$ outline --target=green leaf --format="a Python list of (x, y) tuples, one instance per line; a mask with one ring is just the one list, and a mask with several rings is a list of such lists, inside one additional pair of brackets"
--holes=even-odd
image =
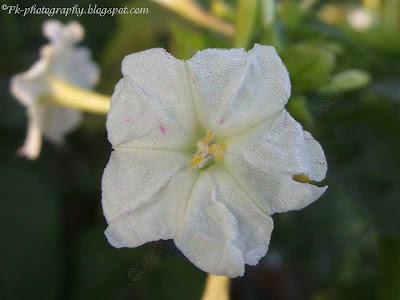
[(283, 21), (286, 27), (290, 30), (298, 30), (302, 28), (301, 25), (304, 21), (304, 19), (306, 14), (304, 10), (300, 7), (299, 1), (281, 1), (280, 4), (280, 8), (278, 12), (279, 15), (279, 19)]
[(304, 125), (305, 124), (310, 124), (312, 121), (312, 116), (307, 105), (307, 101), (305, 97), (302, 95), (295, 95), (290, 98), (290, 99), (286, 107), (286, 108), (293, 117)]
[(242, 47), (248, 50), (251, 40), (253, 31), (256, 20), (258, 4), (258, 0), (239, 0), (237, 5), (236, 22), (235, 43), (234, 41), (235, 47)]
[(198, 50), (206, 49), (206, 39), (205, 35), (197, 31), (189, 29), (187, 26), (182, 26), (180, 22), (174, 22), (174, 21), (170, 23), (171, 29), (171, 33), (173, 42), (172, 51), (175, 57), (179, 59), (188, 59), (192, 57)]
[(370, 75), (366, 72), (361, 70), (356, 69), (348, 70), (339, 73), (334, 75), (327, 84), (318, 90), (323, 93), (327, 93), (343, 91), (347, 91), (364, 87), (369, 83), (371, 79)]
[(292, 83), (293, 90), (298, 92), (310, 90), (320, 86), (328, 81), (330, 75), (335, 63), (335, 57), (334, 53), (330, 51), (309, 43), (301, 43), (288, 47), (282, 56), (290, 75)]

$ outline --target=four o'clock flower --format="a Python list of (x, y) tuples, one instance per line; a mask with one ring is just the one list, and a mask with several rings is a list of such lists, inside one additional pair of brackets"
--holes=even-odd
[(82, 117), (82, 111), (60, 106), (51, 101), (52, 87), (52, 80), (57, 79), (82, 88), (92, 88), (99, 80), (99, 67), (92, 61), (90, 50), (84, 47), (75, 47), (84, 37), (84, 29), (78, 22), (71, 22), (64, 26), (58, 21), (51, 20), (44, 23), (43, 28), (43, 33), (51, 42), (41, 48), (39, 60), (27, 71), (12, 77), (10, 92), (27, 108), (28, 122), (28, 130), (24, 145), (19, 151), (21, 155), (34, 160), (39, 155), (42, 141), (42, 135), (55, 143), (63, 143), (65, 135), (80, 124)]
[(349, 24), (354, 30), (359, 31), (364, 31), (371, 27), (373, 24), (373, 14), (369, 11), (361, 6), (348, 10), (347, 15), (347, 20)]
[(136, 247), (151, 241), (162, 239), (174, 239), (176, 245), (188, 259), (205, 272), (232, 277), (243, 276), (245, 264), (256, 265), (267, 252), (273, 225), (271, 214), (302, 209), (320, 197), (327, 188), (296, 181), (293, 176), (303, 175), (314, 181), (321, 181), (326, 175), (327, 165), (323, 150), (317, 141), (296, 122), (285, 109), (291, 90), (288, 72), (273, 47), (256, 45), (248, 52), (242, 49), (219, 50), (211, 49), (200, 51), (188, 61), (177, 60), (163, 49), (153, 49), (126, 56), (122, 64), (123, 79), (118, 83), (112, 96), (111, 105), (107, 120), (108, 137), (114, 149), (103, 176), (102, 187), (102, 204), (108, 227), (105, 233), (110, 243), (116, 247)]

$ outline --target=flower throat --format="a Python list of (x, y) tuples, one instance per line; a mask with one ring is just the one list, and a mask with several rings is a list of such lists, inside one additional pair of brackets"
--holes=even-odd
[(194, 169), (200, 168), (204, 168), (202, 167), (208, 166), (214, 162), (221, 162), (224, 158), (224, 154), (223, 149), (227, 146), (223, 143), (215, 140), (215, 136), (212, 132), (208, 130), (205, 137), (200, 140), (196, 143), (197, 149), (193, 157), (189, 158), (190, 166), (196, 168)]

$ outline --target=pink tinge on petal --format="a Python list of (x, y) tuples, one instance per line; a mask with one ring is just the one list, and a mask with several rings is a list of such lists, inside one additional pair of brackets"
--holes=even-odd
[(166, 130), (164, 126), (163, 125), (159, 125), (159, 128), (162, 134), (165, 135), (166, 135)]
[(123, 216), (129, 213), (130, 211), (130, 209), (128, 209), (124, 211), (118, 216)]

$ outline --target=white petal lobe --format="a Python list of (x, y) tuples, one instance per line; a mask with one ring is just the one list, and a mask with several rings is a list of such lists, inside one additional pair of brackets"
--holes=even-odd
[(180, 170), (163, 186), (149, 198), (142, 202), (131, 210), (126, 210), (123, 214), (111, 221), (105, 233), (110, 243), (115, 247), (136, 247), (148, 242), (155, 241), (161, 239), (173, 239), (176, 235), (181, 220), (183, 216), (185, 206), (194, 182), (198, 174), (191, 168), (186, 167)]
[(49, 62), (46, 58), (41, 58), (26, 72), (14, 75), (11, 79), (10, 86), (10, 91), (20, 103), (26, 106), (32, 105), (40, 95), (48, 92), (49, 86), (47, 80), (47, 74), (49, 67)]
[(193, 187), (178, 235), (175, 239), (176, 246), (197, 266), (205, 272), (232, 277), (243, 276), (245, 264), (255, 265), (267, 252), (273, 225), (272, 218), (259, 209), (249, 197), (221, 167), (212, 167), (202, 172)]
[(23, 146), (18, 150), (18, 154), (32, 160), (37, 158), (39, 156), (42, 144), (42, 137), (41, 126), (43, 114), (42, 108), (36, 105), (32, 105), (27, 108), (28, 122), (28, 127), (26, 137)]
[(109, 139), (113, 146), (124, 145), (124, 147), (137, 147), (177, 149), (193, 148), (196, 138), (196, 118), (191, 98), (191, 94), (183, 61), (177, 60), (163, 49), (153, 49), (129, 55), (123, 59), (122, 70), (124, 77), (117, 85), (111, 100), (111, 109), (108, 115), (107, 124)]
[(325, 178), (327, 170), (327, 163), (323, 150), (317, 141), (307, 132), (284, 110), (273, 119), (267, 121), (238, 136), (233, 137), (228, 143), (225, 159), (225, 165), (228, 171), (237, 179), (241, 186), (246, 187), (257, 202), (265, 208), (270, 214), (292, 210), (301, 209), (319, 198), (326, 189), (309, 184), (300, 183), (293, 180), (293, 175), (305, 174), (312, 180), (320, 181)]
[(112, 152), (110, 160), (104, 172), (102, 183), (102, 197), (103, 211), (108, 223), (112, 222), (116, 218), (129, 212), (146, 203), (153, 201), (153, 196), (157, 193), (175, 176), (177, 172), (188, 164), (187, 157), (185, 154), (171, 151), (142, 149), (119, 149)]
[(284, 108), (290, 95), (290, 82), (287, 70), (273, 47), (267, 46), (255, 45), (253, 49), (247, 52), (243, 49), (232, 49), (228, 50), (216, 49), (207, 49), (199, 52), (187, 62), (188, 66), (188, 74), (191, 82), (195, 104), (201, 124), (218, 135), (228, 137), (241, 132), (265, 120), (278, 111)]
[(46, 120), (43, 125), (43, 135), (54, 143), (59, 144), (64, 143), (65, 135), (78, 127), (82, 120), (82, 112), (78, 110), (57, 106), (52, 105), (48, 105), (47, 111), (47, 116)]
[(65, 81), (82, 88), (91, 89), (99, 82), (100, 72), (98, 65), (92, 61), (91, 52), (87, 47), (77, 47), (73, 48), (67, 47), (58, 49), (51, 54), (51, 73), (57, 78)]
[(43, 35), (48, 38), (51, 42), (56, 44), (60, 44), (60, 46), (77, 43), (81, 41), (84, 37), (84, 29), (79, 23), (74, 21), (70, 22), (64, 26), (60, 21), (56, 20), (47, 20), (43, 25)]

